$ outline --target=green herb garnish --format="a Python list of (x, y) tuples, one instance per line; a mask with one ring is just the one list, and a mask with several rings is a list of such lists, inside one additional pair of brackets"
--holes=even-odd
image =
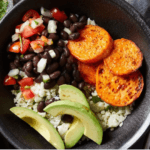
[(95, 104), (96, 103), (100, 101), (102, 102), (102, 99), (97, 96), (92, 96), (92, 100)]
[(51, 80), (49, 79), (47, 80), (43, 80), (44, 83), (47, 83)]
[(7, 10), (8, 2), (9, 1), (5, 2), (2, 0), (0, 0), (0, 21), (5, 14)]
[(34, 21), (37, 26), (39, 23), (39, 21), (38, 23), (35, 19)]
[(16, 90), (16, 93), (19, 93), (20, 91), (21, 90)]
[(19, 56), (22, 58), (25, 56), (23, 54)]
[(21, 50), (22, 52), (22, 39), (20, 34), (19, 33), (19, 37)]
[(16, 76), (13, 76), (13, 78), (18, 79), (18, 75), (14, 75)]

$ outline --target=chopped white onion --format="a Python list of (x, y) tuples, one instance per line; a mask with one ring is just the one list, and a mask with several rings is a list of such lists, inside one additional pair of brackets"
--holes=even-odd
[(43, 58), (41, 58), (37, 65), (37, 72), (41, 73), (45, 68), (46, 67), (47, 59)]
[(51, 58), (55, 58), (56, 56), (56, 52), (55, 54), (54, 50), (49, 50), (49, 56), (50, 54)]
[(56, 33), (57, 25), (56, 26), (56, 21), (52, 20), (49, 20), (47, 29), (48, 31), (48, 33)]
[(15, 33), (20, 33), (20, 30), (19, 29), (15, 29)]
[(28, 20), (22, 24), (20, 28), (20, 33), (22, 33), (24, 29), (24, 27), (29, 25), (29, 21)]
[(51, 79), (50, 78), (49, 75), (44, 75), (42, 76), (43, 80), (43, 81), (47, 81)]
[(26, 76), (25, 72), (21, 71), (20, 70), (19, 74), (22, 78)]
[(19, 34), (15, 33), (17, 34), (12, 35), (12, 42), (13, 42), (19, 39)]
[(41, 7), (41, 13), (42, 15), (47, 17), (51, 17), (51, 13), (50, 10), (46, 9), (43, 7)]
[(19, 74), (19, 69), (13, 69), (9, 71), (8, 76), (14, 77), (15, 76)]
[(70, 29), (65, 27), (64, 30), (64, 31), (70, 35), (72, 33)]
[(43, 20), (40, 18), (36, 18), (38, 19), (32, 20), (31, 25), (32, 28), (34, 29), (39, 26), (43, 23)]

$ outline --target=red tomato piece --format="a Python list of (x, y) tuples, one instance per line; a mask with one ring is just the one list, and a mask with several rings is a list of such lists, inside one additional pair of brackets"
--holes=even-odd
[(36, 11), (32, 9), (31, 9), (27, 11), (24, 15), (22, 19), (23, 22), (27, 21), (29, 18), (33, 18), (36, 19), (40, 17), (39, 13)]
[(16, 29), (20, 29), (20, 28), (22, 24), (19, 25), (18, 26), (17, 24)]
[(24, 78), (19, 81), (18, 82), (21, 87), (28, 86), (34, 85), (33, 84), (33, 78), (29, 77), (25, 78)]
[(33, 29), (29, 26), (25, 26), (25, 27), (22, 33), (21, 34), (22, 37), (27, 38), (28, 38), (34, 35), (35, 34), (40, 33), (44, 30), (45, 26), (44, 25), (40, 25), (40, 26), (34, 29)]
[(23, 97), (27, 100), (30, 99), (31, 99), (35, 96), (33, 92), (29, 89), (25, 90), (22, 92)]
[(7, 75), (4, 80), (4, 85), (15, 85), (16, 83), (16, 79)]
[(52, 9), (51, 13), (52, 11), (52, 16), (57, 20), (60, 22), (65, 22), (63, 21), (67, 19), (66, 13), (65, 15), (64, 11), (61, 11), (57, 8), (56, 8)]
[(46, 43), (41, 40), (34, 40), (36, 41), (32, 41), (30, 44), (33, 50), (36, 50), (34, 51), (38, 53), (43, 51), (43, 48), (45, 44)]
[(20, 50), (20, 53), (23, 54), (26, 52), (29, 47), (30, 41), (29, 39), (22, 39), (22, 50)]
[(10, 46), (9, 51), (10, 52), (19, 53), (20, 51), (20, 42), (19, 41), (14, 43)]
[(21, 92), (25, 91), (26, 90), (24, 86), (21, 86), (20, 88)]

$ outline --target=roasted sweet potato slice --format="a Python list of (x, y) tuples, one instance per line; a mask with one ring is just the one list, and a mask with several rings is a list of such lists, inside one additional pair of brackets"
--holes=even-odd
[(85, 82), (90, 83), (88, 84), (96, 85), (96, 72), (97, 68), (101, 62), (100, 62), (93, 64), (88, 64), (78, 61), (78, 70), (79, 70), (81, 75)]
[(106, 57), (111, 53), (113, 46), (113, 41), (111, 37), (108, 32), (104, 29), (98, 26), (90, 25), (86, 25), (85, 28), (79, 31), (80, 33), (80, 37), (76, 40), (69, 40), (67, 45), (72, 55), (82, 62), (87, 63), (94, 63), (99, 61)]
[(98, 66), (98, 67), (96, 75), (96, 89), (99, 96), (99, 97), (107, 103), (114, 106), (126, 106), (130, 104), (139, 97), (143, 89), (144, 84), (142, 75), (139, 70), (135, 72), (123, 77), (124, 76), (119, 76), (113, 75), (110, 71), (107, 66), (103, 63)]
[(113, 74), (118, 75), (126, 75), (131, 73), (137, 70), (142, 64), (143, 56), (140, 50), (136, 45), (135, 43), (130, 40), (124, 39), (123, 38), (114, 41), (114, 48), (112, 52), (104, 61), (105, 63), (113, 73)]

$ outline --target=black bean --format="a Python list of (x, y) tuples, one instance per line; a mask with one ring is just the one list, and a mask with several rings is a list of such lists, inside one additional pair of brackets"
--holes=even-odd
[(33, 73), (32, 72), (28, 72), (25, 68), (25, 74), (29, 77), (34, 77)]
[(49, 50), (53, 50), (54, 48), (54, 46), (53, 45), (49, 45), (49, 46), (44, 47), (44, 51), (48, 52)]
[(20, 60), (20, 56), (21, 55), (17, 54), (15, 55), (15, 59)]
[(48, 32), (45, 28), (45, 30), (43, 30), (41, 34), (46, 37), (48, 36)]
[(33, 53), (34, 51), (31, 46), (28, 50), (28, 52)]
[(74, 14), (70, 14), (70, 15), (69, 19), (73, 22), (78, 22), (78, 19), (76, 15)]
[(25, 56), (24, 54), (24, 59), (27, 61), (31, 60), (35, 55), (36, 54), (26, 54)]
[(19, 90), (20, 86), (17, 84), (14, 85), (14, 90)]
[(58, 53), (61, 53), (63, 52), (63, 48), (58, 46), (58, 47), (55, 48), (60, 52)]
[(69, 37), (70, 40), (74, 40), (79, 38), (80, 34), (79, 32), (77, 32), (70, 34)]
[(76, 71), (78, 70), (74, 69), (72, 75), (73, 73), (73, 77), (77, 76), (76, 75)]
[(59, 22), (57, 24), (57, 33), (60, 33), (62, 29), (63, 31), (64, 27), (63, 23)]
[(65, 123), (72, 123), (74, 118), (73, 116), (66, 114), (65, 114), (61, 116), (61, 120)]
[(71, 64), (67, 63), (66, 66), (67, 73), (68, 71), (70, 73), (72, 70), (73, 69)]
[(73, 26), (77, 26), (78, 29), (80, 29), (84, 28), (85, 24), (82, 22), (77, 22), (73, 24), (75, 25)]
[(59, 77), (59, 79), (57, 80), (57, 84), (60, 85), (67, 83), (66, 82), (64, 76), (63, 76)]
[(64, 40), (68, 40), (68, 33), (64, 31), (61, 31), (61, 38)]
[(16, 69), (17, 68), (14, 63), (15, 62), (11, 62), (10, 65), (10, 69)]
[(44, 83), (44, 88), (47, 89), (53, 88), (56, 84), (56, 81), (54, 80), (49, 81), (51, 82)]
[(39, 102), (39, 103), (37, 107), (38, 112), (44, 112), (44, 110), (43, 110), (45, 106), (45, 102), (43, 101)]
[(55, 101), (57, 100), (54, 98), (52, 98), (47, 100), (46, 99), (45, 104), (46, 106), (54, 102)]
[(37, 65), (40, 59), (39, 56), (34, 56), (33, 59), (33, 66), (36, 67), (37, 67)]
[(53, 80), (54, 79), (56, 79), (60, 76), (61, 72), (60, 71), (56, 71), (49, 75), (51, 77), (49, 78)]
[(76, 87), (77, 87), (77, 83), (74, 79), (74, 81), (72, 81), (71, 85), (75, 86)]
[(68, 85), (71, 81), (71, 78), (69, 74), (66, 72), (65, 71), (64, 76), (67, 84), (68, 82)]
[(73, 25), (70, 26), (70, 29), (72, 33), (76, 32), (77, 30), (77, 26), (73, 24)]
[(83, 22), (83, 23), (87, 22), (87, 17), (85, 16), (81, 16), (79, 20), (79, 22)]
[(34, 66), (33, 71), (35, 74), (39, 74), (39, 72), (37, 72), (37, 68), (35, 67)]
[(54, 64), (48, 65), (48, 66), (46, 70), (47, 73), (50, 74), (57, 70), (59, 66), (59, 63), (57, 62), (52, 63)]
[(82, 79), (80, 75), (80, 73), (77, 69), (74, 76), (75, 81), (80, 82)]
[(35, 34), (29, 38), (31, 39), (29, 40), (33, 41), (37, 39), (38, 35), (39, 34)]
[(50, 33), (48, 37), (50, 39), (54, 40), (55, 41), (59, 40), (59, 36), (55, 33)]
[(71, 55), (70, 55), (67, 60), (67, 61), (69, 64), (73, 64), (75, 62), (75, 58)]
[(20, 61), (17, 59), (15, 59), (14, 62), (14, 64), (17, 68), (21, 66)]
[(51, 18), (43, 16), (42, 19), (45, 24), (49, 24), (48, 23), (50, 19)]
[(84, 87), (85, 83), (83, 82), (82, 82), (78, 84), (78, 88), (82, 90)]
[(47, 74), (46, 69), (44, 69), (41, 74), (42, 75), (46, 75)]
[(60, 56), (60, 54), (58, 50), (56, 49), (54, 49), (54, 51), (56, 55), (56, 57), (54, 57), (54, 60), (57, 60)]
[(44, 52), (43, 56), (41, 57), (47, 59), (47, 64), (50, 64), (52, 60), (48, 52)]
[(63, 53), (60, 58), (59, 64), (61, 67), (65, 65), (67, 61), (67, 58), (66, 57)]
[(64, 54), (67, 58), (68, 57), (70, 56), (70, 52), (68, 48), (66, 47), (64, 47)]
[(42, 57), (44, 53), (45, 52), (40, 52), (42, 53), (38, 53), (37, 55), (39, 58), (43, 58)]
[(36, 83), (41, 83), (43, 80), (42, 75), (39, 75), (35, 80)]
[(65, 20), (63, 23), (65, 27), (69, 28), (71, 24), (71, 21), (69, 20)]
[(25, 71), (26, 67), (25, 63), (22, 68), (22, 71)]
[(29, 61), (25, 64), (26, 66), (26, 70), (27, 72), (31, 72), (33, 68), (33, 63), (30, 61)]
[(65, 45), (64, 41), (60, 39), (57, 44), (58, 46), (62, 47), (66, 46)]
[(78, 69), (77, 64), (73, 63), (75, 64), (72, 64), (73, 70), (77, 70)]

